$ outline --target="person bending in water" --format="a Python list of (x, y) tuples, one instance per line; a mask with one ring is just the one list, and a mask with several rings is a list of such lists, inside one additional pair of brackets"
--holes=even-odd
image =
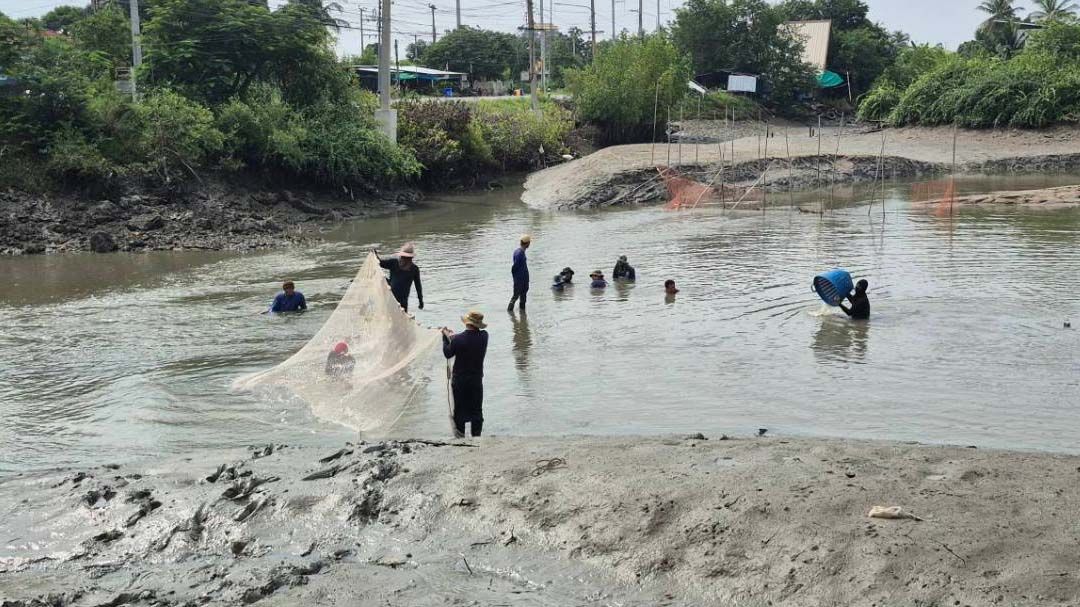
[(531, 246), (531, 236), (527, 234), (521, 236), (520, 241), (520, 246), (514, 252), (512, 258), (512, 266), (511, 270), (513, 281), (513, 290), (512, 297), (507, 307), (507, 312), (512, 312), (515, 303), (519, 301), (519, 309), (524, 313), (526, 306), (527, 293), (529, 289), (529, 272), (527, 264), (526, 250)]
[(454, 402), (453, 419), (455, 437), (463, 437), (465, 432), (465, 424), (469, 422), (472, 437), (477, 437), (481, 435), (484, 420), (482, 408), (483, 398), (483, 366), (488, 343), (488, 333), (483, 330), (486, 326), (483, 313), (471, 311), (461, 318), (466, 328), (463, 332), (455, 334), (448, 328), (443, 328), (443, 354), (447, 359), (455, 358), (452, 374), (451, 387)]
[(870, 312), (870, 304), (866, 292), (868, 285), (868, 281), (864, 279), (860, 279), (856, 285), (855, 292), (847, 297), (851, 303), (850, 309), (844, 305), (842, 301), (838, 302), (839, 307), (851, 318), (857, 320), (865, 320), (869, 318)]
[(559, 292), (564, 291), (566, 285), (563, 279), (563, 274), (556, 274), (553, 278), (552, 290)]
[[(412, 286), (415, 282), (419, 309), (424, 309), (420, 272), (413, 260), (415, 256), (415, 249), (413, 243), (406, 243), (396, 255), (386, 259), (379, 258), (380, 266), (390, 271), (388, 281), (392, 292), (402, 309), (408, 312), (408, 302)], [(377, 258), (379, 252), (375, 251)]]
[(562, 278), (562, 283), (565, 285), (571, 285), (575, 272), (569, 267), (564, 267), (560, 273), (560, 275)]
[(293, 312), (304, 312), (307, 308), (304, 296), (301, 292), (295, 290), (295, 284), (291, 281), (285, 281), (282, 287), (283, 291), (276, 295), (268, 311), (272, 313)]
[(336, 344), (328, 355), (325, 367), (325, 375), (332, 377), (341, 378), (348, 377), (352, 372), (355, 367), (355, 360), (349, 352), (348, 345), (343, 341)]
[(630, 282), (636, 281), (636, 270), (628, 263), (627, 256), (623, 255), (618, 258), (618, 259), (613, 270), (612, 276), (613, 280), (624, 280)]

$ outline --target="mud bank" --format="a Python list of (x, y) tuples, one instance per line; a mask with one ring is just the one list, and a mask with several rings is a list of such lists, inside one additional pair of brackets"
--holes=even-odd
[(0, 254), (28, 254), (85, 251), (101, 252), (200, 249), (227, 250), (249, 250), (318, 239), (320, 230), (332, 222), (398, 210), (420, 199), (419, 192), (412, 190), (387, 192), (375, 197), (358, 198), (299, 190), (254, 188), (218, 181), (183, 191), (146, 190), (135, 188), (124, 194), (105, 196), (28, 194), (12, 191), (0, 192)]
[[(960, 196), (954, 198), (953, 202), (958, 205), (994, 205), (1034, 207), (1050, 209), (1080, 205), (1080, 186), (1064, 186), (1061, 187), (1014, 191), (1000, 191), (984, 194)], [(933, 205), (944, 201), (940, 199), (925, 201)]]
[[(694, 438), (620, 438), (484, 439), (477, 443), (383, 442), (316, 451), (279, 446), (212, 454), (130, 470), (112, 467), (27, 474), (1, 481), (4, 545), (0, 551), (0, 594), (4, 605), (303, 605), (581, 604), (852, 605), (1071, 605), (1080, 601), (1080, 580), (1075, 571), (1075, 520), (1080, 502), (1080, 457), (893, 443), (771, 438), (734, 440)], [(920, 519), (889, 520), (866, 517), (871, 506), (902, 506)]]
[[(719, 171), (721, 148), (727, 168), (735, 173), (734, 184), (746, 188), (759, 178), (767, 165), (776, 169), (769, 179), (770, 187), (807, 189), (823, 185), (872, 179), (885, 135), (886, 178), (901, 178), (949, 171), (952, 166), (953, 129), (933, 128), (911, 128), (853, 132), (823, 127), (820, 148), (817, 137), (809, 137), (805, 127), (781, 127), (771, 131), (767, 146), (763, 136), (746, 136), (724, 144), (638, 144), (608, 147), (591, 155), (534, 173), (526, 181), (523, 201), (536, 208), (568, 208), (653, 202), (666, 199), (661, 185), (648, 183), (658, 164), (698, 173), (695, 177), (707, 181)], [(1063, 127), (1044, 131), (961, 131), (957, 134), (956, 157), (958, 169), (965, 172), (1016, 172), (1075, 169), (1080, 166), (1080, 146), (1077, 129)], [(788, 176), (788, 157), (799, 174)], [(817, 177), (819, 159), (825, 175)]]

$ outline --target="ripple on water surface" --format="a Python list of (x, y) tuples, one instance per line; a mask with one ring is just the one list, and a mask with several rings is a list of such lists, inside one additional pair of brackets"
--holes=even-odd
[[(517, 191), (510, 189), (343, 227), (323, 246), (245, 255), (210, 253), (45, 257), (0, 260), (15, 287), (0, 296), (0, 470), (99, 461), (267, 442), (320, 443), (347, 440), (350, 432), (315, 418), (303, 404), (284, 398), (262, 400), (226, 391), (235, 376), (274, 365), (302, 346), (328, 316), (369, 248), (390, 252), (405, 239), (417, 242), (427, 307), (416, 316), (427, 325), (456, 327), (461, 312), (472, 307), (487, 312), (491, 337), (486, 378), (486, 431), (500, 434), (712, 432), (748, 433), (761, 426), (785, 433), (883, 438), (1073, 451), (1080, 442), (1078, 333), (1061, 328), (1066, 318), (1080, 319), (1075, 277), (1080, 269), (1080, 212), (1075, 210), (967, 209), (954, 219), (934, 217), (903, 202), (899, 188), (887, 202), (885, 217), (862, 206), (839, 206), (822, 217), (779, 209), (736, 216), (709, 207), (678, 214), (654, 208), (578, 213), (538, 213), (516, 202)], [(837, 265), (870, 280), (873, 319), (854, 324), (823, 306), (809, 290), (812, 275)], [(410, 405), (398, 430), (405, 434), (444, 434), (447, 426), (444, 384), (435, 376)], [(533, 283), (527, 317), (506, 315), (510, 255), (521, 232), (532, 232), (535, 244), (528, 252)], [(284, 278), (296, 280), (312, 306), (307, 315), (275, 318), (259, 315)], [(590, 270), (609, 272), (618, 254), (627, 254), (640, 280), (593, 293), (584, 283)], [(577, 271), (578, 283), (558, 295), (548, 289), (549, 278), (567, 264)], [(661, 284), (671, 277), (683, 291), (673, 300), (665, 299)]]

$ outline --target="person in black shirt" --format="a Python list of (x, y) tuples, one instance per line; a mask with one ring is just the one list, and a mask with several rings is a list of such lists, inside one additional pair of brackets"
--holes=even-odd
[[(421, 280), (419, 268), (412, 262), (415, 256), (413, 243), (406, 243), (395, 256), (385, 259), (379, 258), (380, 266), (390, 272), (388, 282), (395, 298), (404, 310), (408, 313), (408, 301), (413, 283), (415, 283), (419, 309), (424, 310)], [(374, 251), (377, 257), (379, 252)]]
[(621, 255), (616, 262), (612, 275), (613, 280), (622, 280), (632, 282), (636, 280), (636, 272), (633, 266), (629, 265), (626, 255)]
[(488, 333), (483, 330), (486, 326), (483, 313), (471, 311), (461, 318), (466, 327), (465, 331), (455, 334), (448, 328), (443, 328), (443, 354), (447, 359), (455, 358), (452, 375), (451, 386), (454, 404), (452, 419), (456, 437), (463, 437), (465, 432), (465, 424), (470, 423), (472, 437), (480, 437), (484, 421), (482, 408), (483, 394), (483, 365), (488, 343)]
[(843, 305), (842, 301), (838, 303), (839, 307), (851, 318), (857, 320), (865, 320), (869, 318), (870, 312), (870, 304), (866, 292), (868, 285), (868, 281), (864, 279), (857, 282), (854, 294), (848, 295), (848, 299), (852, 303), (850, 308)]

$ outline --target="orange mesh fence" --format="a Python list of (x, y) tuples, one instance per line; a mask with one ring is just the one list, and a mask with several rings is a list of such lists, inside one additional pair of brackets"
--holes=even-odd
[(956, 200), (955, 181), (951, 178), (944, 180), (938, 180), (914, 183), (912, 187), (912, 201), (932, 205), (934, 214), (940, 216), (947, 216), (952, 214)]
[(657, 170), (664, 181), (668, 200), (666, 208), (672, 210), (694, 208), (700, 205), (715, 204), (740, 200), (761, 200), (762, 196), (759, 188), (748, 189), (742, 186), (714, 185), (708, 185), (685, 176), (676, 170), (665, 166), (658, 166)]

